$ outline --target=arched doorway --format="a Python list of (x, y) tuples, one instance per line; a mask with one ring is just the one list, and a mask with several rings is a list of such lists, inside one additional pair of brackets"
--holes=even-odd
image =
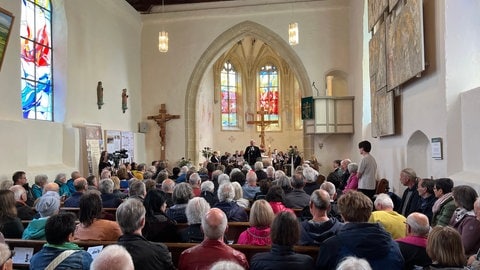
[(428, 165), (429, 157), (429, 141), (427, 136), (423, 132), (416, 130), (410, 137), (407, 144), (407, 158), (406, 163), (407, 167), (414, 169), (417, 174), (417, 176), (422, 177), (428, 177), (428, 173), (429, 163)]

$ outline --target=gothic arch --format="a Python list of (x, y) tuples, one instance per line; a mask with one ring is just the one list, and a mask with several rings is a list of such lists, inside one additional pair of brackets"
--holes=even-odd
[[(186, 151), (185, 156), (190, 157), (194, 157), (194, 164), (198, 164), (196, 159), (198, 152), (196, 132), (197, 128), (196, 121), (196, 116), (197, 98), (199, 87), (206, 70), (216, 59), (216, 57), (231, 47), (236, 42), (248, 35), (263, 41), (280, 54), (291, 68), (296, 76), (303, 96), (309, 95), (311, 91), (310, 88), (310, 82), (305, 67), (298, 56), (285, 40), (271, 30), (257, 23), (250, 21), (245, 21), (232, 27), (221, 34), (213, 41), (202, 55), (196, 64), (190, 77), (187, 87), (185, 99), (185, 147)], [(305, 154), (310, 148), (310, 140), (306, 140), (304, 134), (304, 144)]]
[(427, 177), (428, 173), (429, 163), (428, 165), (429, 157), (429, 141), (427, 136), (421, 131), (417, 130), (410, 137), (407, 143), (407, 149), (406, 164), (408, 168), (413, 168), (419, 177)]

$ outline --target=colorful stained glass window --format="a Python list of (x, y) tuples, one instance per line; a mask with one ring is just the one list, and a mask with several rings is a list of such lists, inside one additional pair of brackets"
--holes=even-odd
[(236, 128), (239, 125), (237, 117), (237, 108), (238, 86), (238, 74), (235, 69), (235, 67), (228, 61), (224, 63), (224, 67), (221, 72), (221, 117), (222, 129)]
[(23, 117), (28, 119), (53, 120), (53, 114), (52, 57), (51, 23), (52, 17), (51, 4), (51, 0), (22, 0), (22, 8), (20, 29), (21, 49), (21, 93)]
[[(279, 120), (279, 77), (277, 67), (271, 64), (261, 66), (259, 73), (259, 77), (258, 100), (257, 98), (258, 103), (257, 107), (258, 111), (264, 111), (265, 113), (264, 119), (267, 120), (273, 120), (271, 121)], [(270, 130), (279, 128), (279, 124), (270, 125)]]

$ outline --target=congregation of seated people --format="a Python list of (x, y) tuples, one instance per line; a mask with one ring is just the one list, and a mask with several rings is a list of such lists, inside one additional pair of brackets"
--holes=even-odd
[[(325, 178), (306, 161), (291, 173), (256, 161), (253, 167), (246, 163), (239, 166), (205, 163), (202, 168), (188, 167), (175, 167), (171, 172), (165, 162), (152, 162), (152, 167), (145, 164), (122, 164), (116, 171), (107, 166), (96, 176), (83, 176), (77, 171), (72, 172), (68, 180), (65, 173), (59, 173), (52, 182), (44, 175), (37, 175), (32, 186), (28, 183), (26, 172), (20, 171), (0, 184), (0, 243), (10, 239), (43, 240), (46, 245), (30, 259), (30, 269), (43, 269), (62, 253), (66, 259), (57, 263), (58, 269), (107, 269), (109, 261), (116, 256), (126, 269), (392, 269), (467, 269), (480, 269), (480, 263), (476, 256), (480, 248), (480, 201), (476, 190), (470, 186), (456, 185), (451, 178), (420, 178), (412, 168), (402, 169), (398, 181), (406, 188), (402, 194), (396, 194), (390, 190), (388, 179), (378, 179), (374, 196), (362, 191), (361, 164), (344, 159), (334, 160), (331, 173)], [(76, 244), (83, 241), (104, 241), (108, 244), (95, 259)], [(171, 258), (168, 243), (189, 243), (177, 258)], [(252, 256), (243, 254), (236, 245), (266, 247)], [(0, 263), (9, 267), (12, 254), (0, 244)], [(316, 256), (297, 253), (297, 245), (316, 248)]]

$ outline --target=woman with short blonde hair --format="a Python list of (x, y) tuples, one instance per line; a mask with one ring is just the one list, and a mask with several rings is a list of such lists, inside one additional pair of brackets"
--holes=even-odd
[(260, 246), (267, 245), (271, 245), (270, 232), (270, 226), (274, 218), (274, 214), (272, 209), (270, 205), (266, 200), (262, 199), (255, 201), (250, 210), (250, 214), (249, 221), (250, 227), (239, 235), (238, 244), (256, 245)]

